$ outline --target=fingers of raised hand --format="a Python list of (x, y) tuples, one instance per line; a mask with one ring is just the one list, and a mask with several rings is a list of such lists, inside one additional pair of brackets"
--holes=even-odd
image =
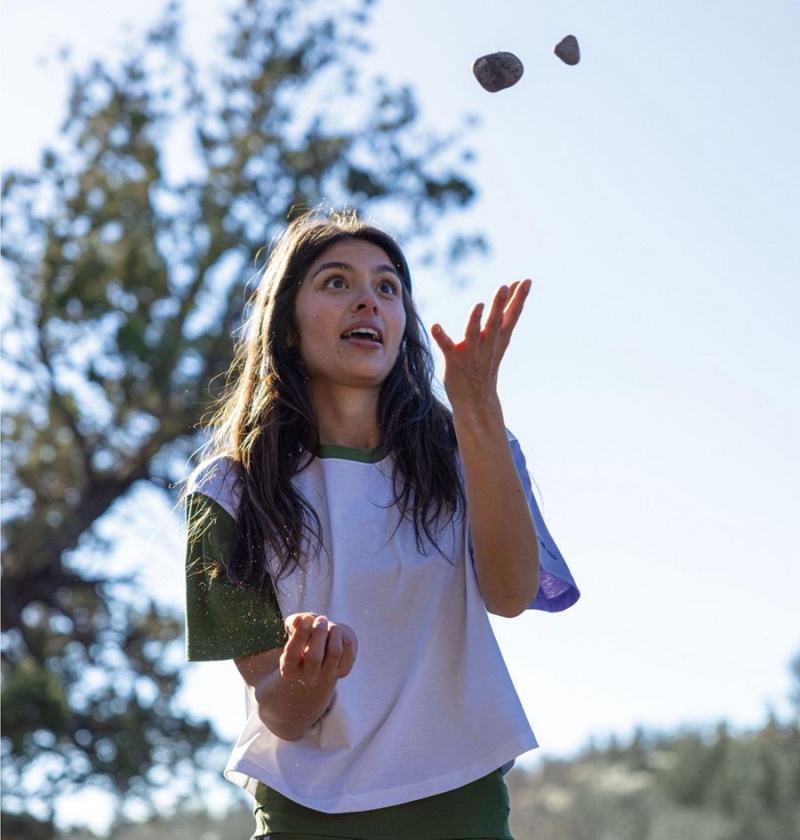
[(505, 309), (511, 293), (510, 287), (506, 286), (501, 286), (496, 292), (493, 299), (485, 327), (485, 332), (489, 335), (496, 334), (502, 328), (503, 324)]
[(530, 280), (527, 279), (523, 281), (516, 281), (511, 284), (507, 298), (507, 303), (504, 308), (503, 319), (503, 329), (510, 335), (517, 323), (521, 314), (532, 284)]
[(473, 308), (470, 314), (465, 331), (465, 339), (479, 340), (481, 336), (481, 325), (485, 306), (483, 303), (478, 303)]
[(486, 323), (485, 332), (486, 336), (500, 336), (507, 342), (510, 338), (512, 332), (518, 321), (531, 286), (530, 280), (512, 282), (509, 286), (501, 286), (495, 294), (489, 316)]
[(448, 362), (453, 361), (457, 364), (474, 363), (479, 357), (485, 361), (495, 359), (491, 364), (496, 364), (502, 356), (510, 340), (511, 334), (518, 321), (531, 286), (531, 280), (513, 281), (510, 285), (500, 287), (494, 296), (484, 323), (485, 307), (483, 303), (476, 304), (472, 309), (468, 318), (463, 339), (457, 343), (448, 336), (439, 323), (432, 327), (431, 334)]
[(485, 322), (481, 327), (485, 308), (483, 303), (476, 304), (471, 311), (465, 331), (465, 341), (485, 339), (493, 340), (500, 336), (508, 338), (513, 330), (521, 314), (525, 300), (530, 290), (531, 280), (513, 281), (510, 285), (498, 287), (492, 300)]
[(433, 337), (443, 354), (446, 355), (451, 352), (455, 345), (452, 339), (446, 333), (441, 325), (437, 323), (432, 326), (431, 333)]

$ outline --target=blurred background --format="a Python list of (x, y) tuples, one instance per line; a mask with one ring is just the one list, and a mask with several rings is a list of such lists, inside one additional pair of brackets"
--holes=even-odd
[[(800, 8), (793, 2), (563, 3), (275, 0), (209, 0), (170, 5), (150, 0), (126, 8), (85, 0), (6, 0), (2, 7), (3, 581), (3, 836), (246, 836), (247, 802), (220, 774), (243, 713), (242, 691), (231, 663), (185, 665), (182, 648), (183, 536), (178, 494), (206, 412), (264, 250), (295, 207), (351, 205), (396, 233), (408, 253), (424, 321), (460, 332), (471, 306), (511, 279), (532, 277), (534, 289), (505, 361), (500, 387), (508, 425), (523, 443), (545, 518), (583, 593), (566, 613), (493, 622), (540, 745), (511, 773), (516, 838), (790, 839), (799, 834), (800, 552), (800, 282), (800, 103), (797, 91)], [(526, 66), (518, 85), (492, 95), (480, 87), (469, 69), (475, 57), (499, 50), (514, 51)], [(567, 33), (578, 37), (583, 58), (572, 68), (552, 51)]]

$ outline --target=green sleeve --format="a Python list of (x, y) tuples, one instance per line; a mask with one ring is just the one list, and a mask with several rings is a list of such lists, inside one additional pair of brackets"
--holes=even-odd
[(188, 534), (186, 560), (186, 654), (189, 661), (225, 660), (246, 656), (283, 646), (286, 636), (278, 602), (272, 585), (266, 593), (252, 586), (238, 586), (231, 583), (225, 575), (221, 562), (234, 546), (236, 522), (218, 503), (199, 493), (188, 495), (186, 506)]

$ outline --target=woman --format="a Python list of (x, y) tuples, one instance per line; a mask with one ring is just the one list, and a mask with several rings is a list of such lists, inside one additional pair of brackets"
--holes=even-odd
[(349, 214), (311, 214), (294, 221), (282, 235), (263, 273), (214, 428), (209, 456), (193, 475), (188, 492), (187, 647), (189, 659), (233, 659), (247, 687), (248, 718), (225, 774), (255, 795), (256, 837), (324, 837), (420, 840), (509, 837), (507, 792), (501, 771), (535, 742), (491, 630), (488, 613), (512, 617), (530, 607), (558, 611), (577, 601), (578, 591), (536, 508), (519, 443), (506, 432), (496, 386), (499, 366), (530, 289), (530, 280), (498, 289), (484, 321), (481, 303), (472, 310), (463, 340), (455, 343), (438, 324), (431, 332), (443, 355), (448, 408), (433, 395), (433, 362), (413, 300), (407, 262), (393, 238)]

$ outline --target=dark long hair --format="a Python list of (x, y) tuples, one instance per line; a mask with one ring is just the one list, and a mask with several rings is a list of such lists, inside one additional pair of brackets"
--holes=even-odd
[(345, 239), (362, 239), (384, 250), (402, 279), (406, 324), (399, 355), (380, 392), (377, 417), (384, 453), (392, 459), (394, 496), (401, 515), (412, 522), (421, 551), (427, 542), (436, 548), (436, 531), (450, 520), (464, 500), (456, 459), (456, 442), (450, 410), (433, 394), (434, 366), (426, 334), (411, 296), (411, 279), (406, 259), (393, 237), (363, 221), (353, 212), (310, 212), (292, 221), (276, 242), (251, 301), (251, 313), (227, 377), (227, 387), (211, 424), (210, 456), (227, 455), (240, 465), (241, 497), (237, 520), (237, 547), (224, 562), (226, 575), (234, 583), (266, 587), (269, 581), (264, 546), (278, 557), (278, 578), (301, 565), (305, 545), (322, 549), (321, 524), (315, 511), (293, 485), (292, 479), (319, 450), (318, 422), (306, 385), (306, 376), (300, 356), (288, 338), (295, 333), (295, 298), (312, 263), (332, 244)]

